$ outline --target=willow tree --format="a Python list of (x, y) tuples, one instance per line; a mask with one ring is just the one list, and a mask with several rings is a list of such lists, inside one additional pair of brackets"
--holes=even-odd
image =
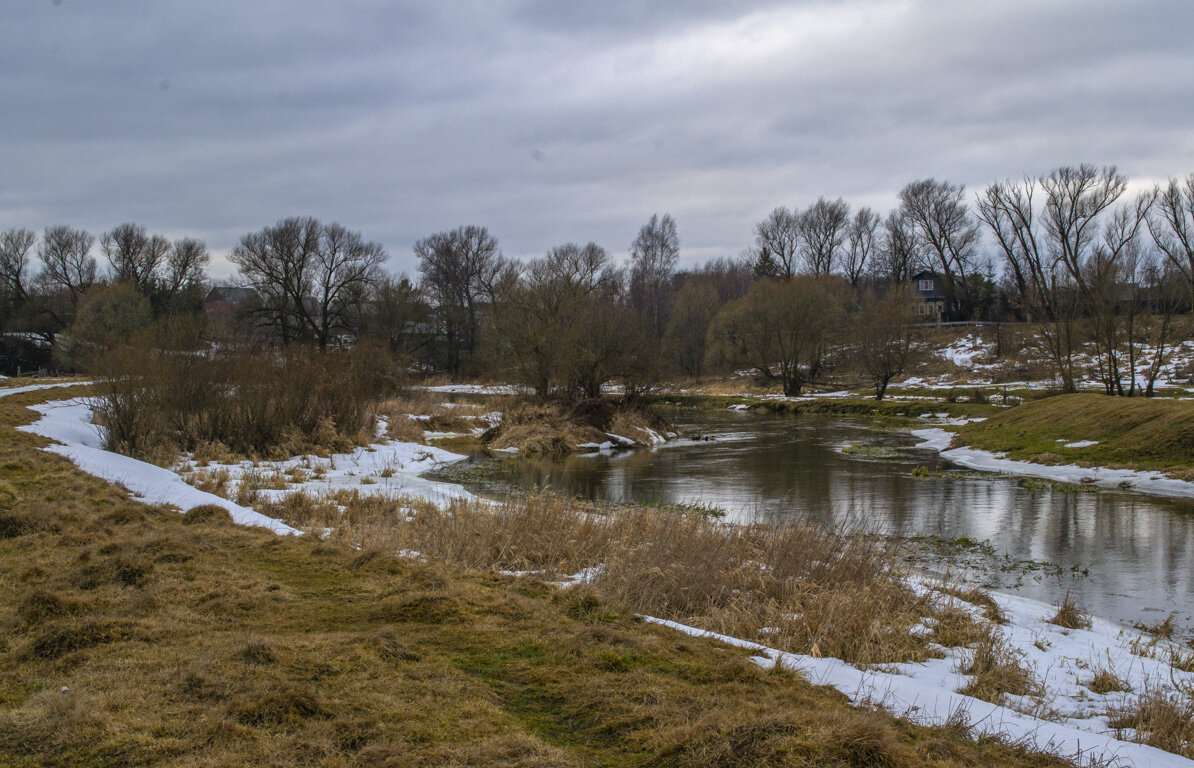
[(764, 379), (778, 382), (786, 396), (798, 396), (809, 383), (817, 380), (822, 373), (830, 340), (842, 326), (851, 292), (847, 283), (837, 277), (826, 275), (799, 275), (789, 280), (764, 279), (755, 283), (743, 298), (730, 302), (715, 317), (710, 330), (710, 364), (749, 365)]

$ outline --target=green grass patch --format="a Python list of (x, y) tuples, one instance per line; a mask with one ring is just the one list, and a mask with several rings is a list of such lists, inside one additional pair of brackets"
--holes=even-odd
[[(965, 425), (957, 429), (960, 442), (971, 447), (1006, 453), (1012, 458), (1028, 460), (1045, 457), (1054, 462), (1075, 463), (1085, 466), (1106, 466), (1161, 471), (1185, 479), (1194, 479), (1194, 401), (1112, 397), (1094, 394), (1073, 394), (1032, 401), (996, 414), (985, 421)], [(1068, 449), (1067, 443), (1095, 440), (1095, 445)]]

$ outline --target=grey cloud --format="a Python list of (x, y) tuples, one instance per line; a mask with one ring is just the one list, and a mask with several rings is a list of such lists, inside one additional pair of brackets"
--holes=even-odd
[(0, 159), (0, 228), (69, 222), (98, 231), (131, 219), (160, 231), (204, 237), (215, 250), (227, 250), (240, 235), (288, 215), (308, 213), (340, 221), (387, 245), (396, 268), (413, 269), (410, 246), (419, 236), (462, 223), (487, 224), (511, 255), (533, 255), (560, 241), (593, 239), (620, 253), (652, 211), (669, 211), (677, 217), (686, 261), (740, 251), (754, 223), (775, 205), (802, 205), (822, 194), (885, 207), (906, 181), (930, 174), (977, 186), (1071, 162), (1119, 163), (1128, 174), (1149, 178), (1193, 172), (1194, 65), (1187, 38), (1194, 13), (1183, 0), (957, 3), (940, 0), (874, 0), (870, 2), (640, 3), (481, 2), (424, 4), (109, 0), (103, 3), (13, 4), (0, 28)]

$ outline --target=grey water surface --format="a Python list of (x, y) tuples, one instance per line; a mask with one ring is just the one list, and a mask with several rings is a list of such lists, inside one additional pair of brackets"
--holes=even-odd
[[(857, 523), (888, 534), (909, 537), (967, 538), (988, 542), (995, 551), (985, 575), (987, 585), (1056, 604), (1069, 590), (1090, 613), (1126, 622), (1156, 623), (1173, 611), (1184, 626), (1194, 625), (1194, 502), (1115, 491), (1080, 492), (1024, 488), (1018, 478), (979, 473), (956, 473), (932, 451), (914, 448), (918, 441), (906, 432), (875, 430), (867, 420), (838, 417), (682, 410), (675, 412), (675, 428), (682, 434), (699, 436), (647, 450), (570, 456), (556, 459), (526, 458), (510, 463), (504, 479), (524, 485), (544, 485), (575, 496), (616, 501), (699, 503), (719, 507), (736, 519), (810, 518), (832, 524)], [(1051, 564), (1044, 571), (998, 565), (1019, 559)], [(869, 455), (843, 453), (842, 446), (870, 446)]]

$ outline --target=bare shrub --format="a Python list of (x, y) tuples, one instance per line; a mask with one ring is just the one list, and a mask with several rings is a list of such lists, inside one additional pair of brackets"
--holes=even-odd
[(254, 350), (178, 351), (132, 346), (116, 351), (105, 359), (103, 392), (96, 402), (96, 413), (107, 430), (107, 448), (134, 456), (160, 459), (164, 452), (171, 460), (178, 451), (197, 451), (209, 456), (217, 445), (239, 454), (283, 457), (301, 452), (306, 447), (341, 450), (370, 437), (377, 403), (397, 389), (397, 370), (387, 356), (363, 344), (351, 350), (320, 353), (302, 346), (267, 352)]

